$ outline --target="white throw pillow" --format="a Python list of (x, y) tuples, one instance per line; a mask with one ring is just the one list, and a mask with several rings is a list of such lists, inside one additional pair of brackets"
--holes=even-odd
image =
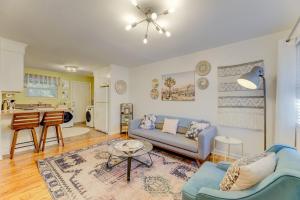
[(276, 165), (276, 158), (275, 153), (272, 153), (268, 155), (268, 156), (248, 165), (240, 167), (240, 174), (234, 185), (232, 186), (231, 191), (237, 191), (246, 189), (258, 183), (274, 172)]
[(238, 160), (233, 163), (231, 167), (227, 171), (227, 172), (220, 185), (220, 189), (223, 191), (238, 191), (247, 189), (253, 186), (261, 181), (274, 172), (276, 165), (276, 156), (273, 152), (271, 153), (264, 153), (251, 157), (245, 157)]
[(170, 133), (172, 134), (176, 134), (177, 130), (177, 128), (179, 120), (177, 119), (171, 119), (165, 118), (164, 121), (162, 132)]

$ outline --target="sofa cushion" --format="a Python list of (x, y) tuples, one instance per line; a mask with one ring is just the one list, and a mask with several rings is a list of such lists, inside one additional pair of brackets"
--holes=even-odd
[[(187, 127), (179, 126), (178, 125), (177, 132), (177, 133), (184, 134), (187, 132), (188, 128)], [(162, 130), (163, 126), (164, 123), (155, 123), (155, 128), (158, 129)]]
[(183, 199), (188, 200), (192, 199), (195, 200), (196, 196), (200, 189), (204, 187), (219, 190), (219, 185), (224, 176), (226, 172), (216, 167), (216, 164), (209, 162), (205, 162), (200, 168), (189, 180), (184, 186), (182, 191)]
[(150, 130), (138, 129), (134, 129), (136, 130), (131, 130), (131, 132), (129, 133), (142, 137), (159, 142), (183, 149), (189, 151), (197, 153), (198, 151), (198, 144), (196, 141), (188, 139), (184, 135), (180, 134), (172, 135), (174, 134), (164, 133), (160, 130), (156, 129)]
[(186, 127), (178, 126), (177, 131), (177, 132), (181, 134), (185, 134), (187, 132), (188, 128)]
[(163, 128), (163, 124), (165, 123), (155, 123), (155, 127), (156, 129), (160, 129), (161, 130)]

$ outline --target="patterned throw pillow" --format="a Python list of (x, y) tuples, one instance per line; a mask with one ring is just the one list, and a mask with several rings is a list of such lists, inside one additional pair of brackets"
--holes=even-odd
[(191, 139), (198, 140), (198, 136), (201, 132), (204, 129), (209, 127), (210, 125), (209, 123), (199, 122), (192, 121), (189, 128), (186, 133), (185, 135), (186, 137)]
[(151, 130), (149, 129), (154, 129), (155, 127), (156, 116), (152, 114), (147, 114), (149, 115), (144, 115), (144, 118), (142, 120), (140, 124), (140, 128), (145, 129)]
[(220, 184), (220, 191), (238, 191), (250, 188), (261, 181), (274, 172), (276, 165), (276, 156), (274, 152), (271, 153), (266, 152), (250, 157), (244, 157), (234, 162), (228, 169), (223, 179)]

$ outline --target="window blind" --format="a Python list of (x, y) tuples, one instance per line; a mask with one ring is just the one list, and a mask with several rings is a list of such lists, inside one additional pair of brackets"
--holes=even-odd
[(56, 77), (46, 76), (41, 75), (31, 74), (26, 73), (24, 77), (24, 85), (27, 96), (32, 97), (48, 97), (53, 98), (57, 97), (58, 87), (60, 79)]
[(297, 47), (297, 59), (296, 76), (296, 106), (297, 120), (297, 124), (298, 128), (300, 125), (300, 42), (298, 42)]

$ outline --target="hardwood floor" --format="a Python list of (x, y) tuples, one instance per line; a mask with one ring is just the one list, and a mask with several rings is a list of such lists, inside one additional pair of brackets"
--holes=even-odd
[[(8, 155), (4, 160), (0, 161), (0, 200), (47, 200), (51, 199), (50, 195), (46, 186), (42, 178), (39, 173), (36, 162), (37, 160), (61, 154), (62, 153), (67, 152), (85, 147), (102, 142), (107, 141), (107, 136), (92, 129), (90, 132), (84, 135), (65, 139), (65, 146), (63, 147), (56, 145), (46, 147), (44, 152), (37, 153), (33, 153), (33, 151), (29, 151), (24, 153), (16, 153), (13, 160), (10, 160)], [(126, 136), (117, 134), (109, 137), (109, 139), (121, 138)], [(220, 156), (215, 156), (215, 163), (223, 159), (224, 158)]]
[[(102, 142), (107, 141), (107, 136), (92, 129), (88, 134), (71, 138), (65, 138), (65, 146), (63, 147), (56, 145), (46, 147), (44, 152), (37, 153), (33, 153), (33, 151), (29, 151), (24, 153), (16, 153), (13, 160), (10, 160), (8, 156), (4, 160), (0, 161), (0, 200), (39, 200), (44, 199), (46, 200), (51, 199), (47, 188), (43, 180), (38, 171), (36, 160), (42, 159), (60, 154), (66, 152), (78, 149)], [(111, 139), (123, 137), (124, 136), (118, 135), (114, 135), (109, 137)]]

